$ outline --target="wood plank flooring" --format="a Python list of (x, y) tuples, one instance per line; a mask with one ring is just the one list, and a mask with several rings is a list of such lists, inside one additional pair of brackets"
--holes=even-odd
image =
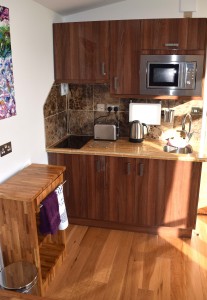
[(153, 235), (131, 232), (97, 228), (72, 225), (71, 224), (67, 232), (67, 255), (64, 263), (61, 267), (45, 295), (53, 299), (76, 300), (136, 300), (207, 300), (207, 216), (199, 215), (197, 221), (197, 225), (196, 230), (191, 239), (183, 239), (167, 237), (160, 237)]

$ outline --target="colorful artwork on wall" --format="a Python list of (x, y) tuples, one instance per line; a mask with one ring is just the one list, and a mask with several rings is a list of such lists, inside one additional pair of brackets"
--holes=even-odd
[(9, 9), (0, 5), (0, 120), (11, 117), (16, 115), (16, 108), (14, 88), (13, 65), (12, 61), (11, 44), (10, 36), (9, 13)]

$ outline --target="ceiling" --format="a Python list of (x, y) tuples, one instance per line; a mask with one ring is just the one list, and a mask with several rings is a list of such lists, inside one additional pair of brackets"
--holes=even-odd
[(119, 2), (126, 1), (124, 0), (34, 0), (34, 1), (51, 10), (63, 16), (72, 14), (85, 11), (91, 9)]

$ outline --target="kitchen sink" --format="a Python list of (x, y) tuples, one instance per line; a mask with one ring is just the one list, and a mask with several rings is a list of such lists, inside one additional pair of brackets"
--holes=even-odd
[(83, 147), (89, 140), (93, 138), (93, 136), (80, 136), (71, 135), (53, 147), (58, 148), (68, 148), (79, 149)]
[(170, 153), (185, 154), (189, 154), (193, 152), (192, 146), (191, 145), (187, 145), (187, 146), (181, 148), (168, 145), (165, 145), (163, 148), (164, 151)]

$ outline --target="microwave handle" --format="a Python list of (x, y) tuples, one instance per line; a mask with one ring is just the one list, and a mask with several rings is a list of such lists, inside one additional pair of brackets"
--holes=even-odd
[(165, 43), (165, 45), (164, 43), (165, 47), (174, 47), (178, 48), (179, 47), (179, 43)]

